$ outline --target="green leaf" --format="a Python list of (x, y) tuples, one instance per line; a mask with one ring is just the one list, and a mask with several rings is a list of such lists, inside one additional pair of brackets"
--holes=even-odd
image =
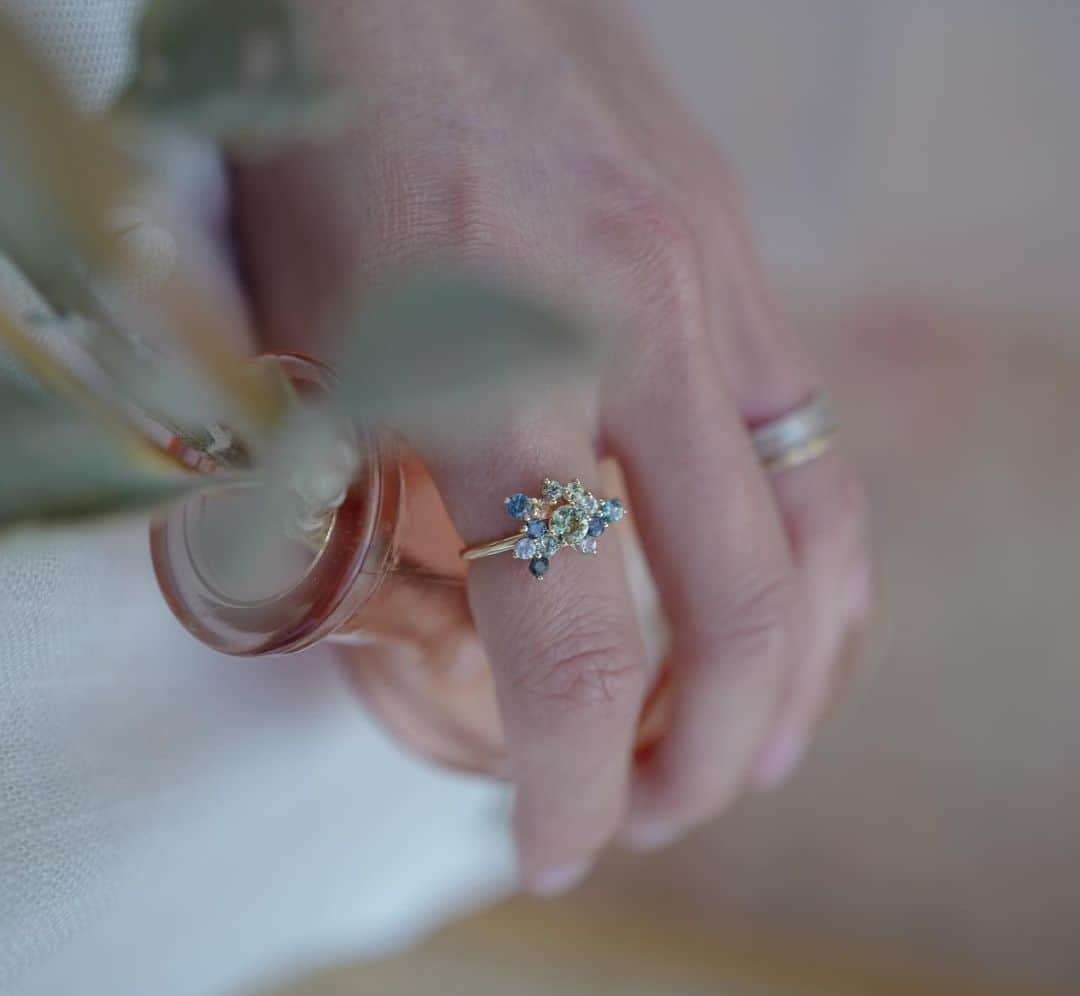
[(319, 71), (317, 58), (290, 2), (279, 0), (150, 0), (138, 27), (136, 72), (116, 105), (120, 114), (130, 114), (149, 124), (179, 126), (235, 146), (264, 146), (268, 143), (324, 129), (339, 115), (340, 98)]
[[(121, 207), (129, 206), (135, 194), (130, 163), (118, 150), (110, 122), (80, 112), (44, 63), (0, 13), (0, 241), (0, 252), (10, 259), (48, 305), (41, 313), (49, 321), (49, 310), (67, 320), (68, 329), (82, 331), (81, 344), (116, 381), (116, 389), (150, 411), (209, 421), (227, 416), (245, 429), (274, 418), (274, 400), (250, 371), (236, 344), (239, 339), (226, 316), (213, 307), (180, 266), (165, 286), (143, 286), (146, 304), (139, 316), (143, 336), (130, 336), (114, 314), (117, 295), (109, 292), (110, 285), (126, 288), (137, 273), (141, 247), (128, 231), (116, 231)], [(155, 340), (158, 355), (138, 345)], [(151, 325), (165, 333), (155, 337), (145, 335)]]
[(0, 370), (0, 465), (0, 531), (18, 525), (64, 522), (152, 507), (197, 488), (229, 482), (235, 475), (215, 474), (212, 480), (193, 472), (137, 431), (122, 409), (113, 407), (77, 378), (47, 348), (0, 311)]
[(108, 214), (129, 187), (129, 175), (124, 161), (112, 143), (107, 122), (80, 113), (41, 58), (32, 51), (6, 16), (0, 14), (0, 193), (0, 247), (57, 310), (93, 313), (94, 302), (86, 287), (85, 272), (88, 265), (107, 265), (115, 259), (120, 247), (108, 228)]
[(346, 325), (344, 350), (338, 369), (340, 380), (338, 404), (350, 417), (360, 421), (404, 421), (412, 425), (433, 428), (455, 411), (472, 410), (513, 397), (530, 401), (529, 389), (589, 374), (595, 364), (600, 341), (587, 324), (528, 294), (502, 284), (464, 274), (434, 273), (415, 276), (371, 296)]
[(67, 400), (0, 374), (0, 464), (4, 469), (0, 482), (0, 531), (16, 526), (51, 524), (154, 508), (207, 482), (199, 476), (186, 471), (131, 433), (120, 434), (87, 417), (85, 412)]
[(343, 437), (337, 419), (370, 425), (384, 423), (422, 433), (434, 430), (459, 430), (463, 420), (479, 411), (488, 417), (500, 402), (528, 400), (550, 403), (550, 395), (538, 395), (537, 388), (590, 374), (600, 345), (590, 326), (565, 312), (513, 287), (462, 273), (417, 274), (370, 296), (345, 325), (337, 383), (326, 408), (310, 402), (285, 419), (260, 468), (260, 499), (241, 518), (225, 542), (223, 560), (238, 565), (236, 570), (269, 573), (283, 537), (305, 520), (333, 507), (326, 497), (343, 489), (357, 469), (341, 459)]

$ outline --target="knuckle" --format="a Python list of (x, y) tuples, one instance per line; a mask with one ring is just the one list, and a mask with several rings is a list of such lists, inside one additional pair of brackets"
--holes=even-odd
[(797, 580), (793, 572), (784, 572), (747, 584), (741, 593), (731, 601), (728, 611), (724, 613), (722, 626), (715, 642), (718, 646), (726, 665), (733, 667), (756, 665), (764, 661), (781, 661), (793, 644), (799, 616), (800, 598)]
[(712, 154), (703, 157), (702, 166), (688, 178), (689, 193), (694, 203), (703, 206), (702, 223), (710, 234), (722, 233), (738, 227), (745, 202), (744, 186), (740, 175), (728, 159), (716, 150), (712, 150)]
[(437, 187), (440, 194), (425, 226), (426, 234), (422, 241), (427, 252), (451, 251), (455, 258), (466, 264), (486, 264), (513, 253), (518, 240), (515, 235), (517, 229), (510, 221), (497, 185), (476, 163), (465, 162), (448, 169)]
[(704, 270), (704, 246), (698, 226), (682, 199), (657, 181), (629, 177), (621, 173), (614, 173), (605, 207), (601, 210), (597, 224), (603, 242), (617, 269), (631, 278), (634, 304), (654, 324), (658, 324), (675, 338), (695, 340), (703, 338), (705, 325)]
[(869, 540), (869, 500), (863, 483), (853, 466), (843, 461), (834, 461), (830, 472), (826, 477), (819, 497), (816, 536), (817, 542), (847, 560), (856, 560), (867, 555)]
[(564, 709), (588, 711), (634, 700), (643, 694), (645, 682), (644, 668), (628, 635), (632, 623), (614, 609), (607, 610), (591, 605), (587, 610), (563, 612), (559, 622), (534, 641), (536, 649), (531, 659), (515, 677), (515, 686), (540, 708), (556, 705)]
[(854, 550), (864, 552), (868, 543), (870, 519), (869, 500), (864, 485), (854, 470), (845, 466), (839, 475), (836, 493), (836, 508), (837, 520), (845, 538)]
[(876, 587), (871, 546), (869, 500), (864, 486), (855, 471), (845, 465), (839, 476), (836, 488), (835, 524), (833, 528), (832, 541), (837, 551), (837, 556), (846, 569), (846, 603), (853, 623), (860, 622), (869, 616), (876, 599)]

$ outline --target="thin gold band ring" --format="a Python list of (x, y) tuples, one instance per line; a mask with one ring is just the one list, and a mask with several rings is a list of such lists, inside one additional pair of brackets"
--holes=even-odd
[(832, 447), (837, 433), (837, 423), (825, 396), (819, 394), (802, 406), (753, 430), (751, 436), (755, 452), (767, 472), (776, 473), (806, 464), (820, 457)]

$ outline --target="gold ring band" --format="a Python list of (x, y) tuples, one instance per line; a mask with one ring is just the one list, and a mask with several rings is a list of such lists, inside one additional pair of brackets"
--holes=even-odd
[(809, 439), (803, 444), (776, 455), (762, 462), (764, 469), (769, 473), (773, 474), (807, 464), (821, 457), (834, 446), (836, 435), (836, 430)]
[(512, 551), (522, 538), (522, 534), (519, 532), (511, 536), (498, 540), (478, 545), (465, 549), (461, 554), (462, 558), (468, 561), (484, 558)]
[(837, 422), (824, 396), (818, 394), (811, 401), (781, 417), (757, 427), (751, 434), (753, 445), (759, 459), (766, 471), (776, 473), (806, 464), (825, 454), (833, 445), (837, 431)]

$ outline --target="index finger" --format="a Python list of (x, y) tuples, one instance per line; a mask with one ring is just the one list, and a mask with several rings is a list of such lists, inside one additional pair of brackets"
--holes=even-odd
[[(553, 558), (543, 583), (538, 583), (527, 565), (506, 553), (472, 562), (469, 573), (469, 597), (477, 627), (491, 658), (513, 780), (516, 785), (515, 828), (523, 882), (536, 893), (564, 892), (586, 873), (595, 856), (620, 825), (626, 806), (632, 748), (645, 689), (645, 657), (614, 529), (598, 540), (599, 555), (591, 556), (566, 547)], [(440, 453), (431, 457), (433, 474), (460, 533), (470, 545), (510, 536), (523, 524), (507, 515), (502, 498), (522, 491), (538, 498), (545, 477), (600, 482), (588, 435), (575, 429), (547, 430), (520, 430), (482, 453)]]

